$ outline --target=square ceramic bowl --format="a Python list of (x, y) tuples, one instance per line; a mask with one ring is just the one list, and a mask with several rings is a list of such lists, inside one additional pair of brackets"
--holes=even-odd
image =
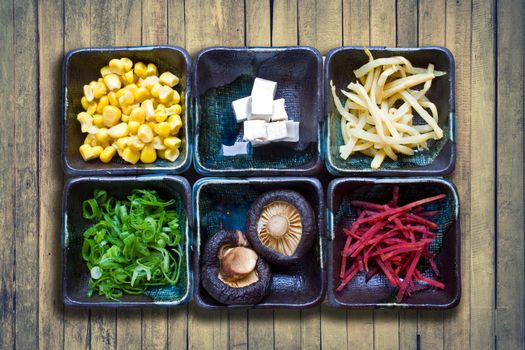
[[(197, 171), (205, 175), (239, 176), (313, 174), (323, 168), (320, 153), (320, 134), (322, 82), (322, 59), (316, 48), (296, 46), (278, 48), (214, 47), (205, 49), (196, 55), (194, 67), (194, 90), (196, 115), (194, 163)], [(285, 98), (289, 120), (300, 121), (300, 141), (296, 143), (276, 143), (252, 148), (251, 143), (243, 141), (243, 123), (237, 123), (231, 103), (236, 100), (250, 95), (255, 76), (277, 82), (277, 90), (275, 98)]]
[[(323, 152), (326, 166), (333, 175), (354, 176), (440, 176), (449, 174), (454, 170), (456, 157), (455, 134), (455, 108), (454, 95), (455, 69), (454, 59), (450, 51), (443, 47), (399, 48), (369, 47), (374, 58), (392, 57), (401, 55), (408, 59), (414, 66), (426, 68), (430, 62), (435, 65), (435, 70), (445, 71), (446, 75), (433, 79), (431, 88), (426, 95), (435, 105), (438, 111), (439, 118), (438, 125), (444, 130), (444, 137), (439, 141), (429, 140), (429, 150), (416, 151), (414, 156), (400, 156), (397, 161), (386, 159), (377, 171), (370, 168), (371, 158), (361, 154), (354, 154), (344, 161), (339, 155), (339, 146), (344, 145), (341, 133), (340, 116), (334, 104), (330, 86), (331, 80), (336, 87), (340, 98), (345, 97), (340, 93), (340, 89), (345, 89), (348, 84), (357, 80), (353, 72), (368, 61), (363, 47), (350, 47), (335, 48), (329, 52), (325, 61), (324, 89), (325, 95), (324, 105), (326, 117)], [(415, 123), (419, 122), (417, 117)]]
[[(63, 105), (62, 128), (62, 155), (64, 171), (69, 175), (77, 176), (84, 175), (118, 175), (125, 174), (136, 175), (150, 173), (181, 173), (188, 169), (191, 163), (191, 134), (189, 97), (191, 92), (191, 60), (189, 55), (184, 49), (173, 46), (143, 46), (133, 47), (82, 48), (71, 51), (66, 55), (63, 64)], [(84, 111), (81, 105), (80, 100), (83, 95), (83, 86), (93, 80), (100, 78), (100, 69), (112, 59), (127, 57), (135, 63), (139, 61), (156, 64), (160, 74), (165, 71), (169, 71), (175, 74), (180, 78), (180, 83), (175, 87), (181, 96), (182, 115), (183, 125), (178, 136), (182, 141), (180, 155), (173, 163), (160, 159), (151, 164), (144, 164), (140, 162), (134, 165), (126, 162), (116, 155), (110, 163), (105, 164), (98, 160), (84, 161), (79, 152), (79, 148), (82, 144), (87, 134), (81, 134), (80, 124), (76, 118), (78, 113)]]
[(323, 192), (321, 184), (317, 179), (302, 177), (284, 177), (282, 178), (251, 178), (245, 179), (205, 178), (197, 181), (193, 189), (193, 201), (196, 223), (196, 238), (194, 242), (193, 268), (195, 285), (194, 290), (194, 300), (199, 307), (213, 310), (229, 308), (238, 308), (247, 306), (225, 305), (220, 303), (213, 299), (202, 286), (200, 281), (201, 255), (209, 238), (222, 228), (245, 231), (246, 215), (252, 203), (260, 195), (268, 191), (282, 189), (295, 190), (305, 197), (312, 207), (316, 215), (318, 237), (316, 242), (307, 254), (298, 262), (288, 266), (280, 266), (269, 263), (272, 274), (271, 290), (268, 296), (259, 303), (250, 307), (267, 309), (278, 308), (309, 308), (319, 304), (324, 300), (326, 285), (324, 225), (325, 225)]
[[(116, 177), (103, 177), (99, 176), (76, 178), (66, 180), (63, 195), (62, 230), (62, 255), (63, 298), (65, 306), (86, 307), (131, 307), (178, 306), (186, 303), (191, 299), (192, 281), (190, 262), (190, 230), (193, 218), (191, 207), (191, 187), (185, 178), (175, 176), (148, 175), (144, 176)], [(91, 297), (87, 297), (90, 273), (82, 257), (83, 232), (92, 225), (91, 221), (84, 219), (82, 213), (82, 204), (84, 200), (92, 198), (94, 189), (102, 189), (107, 190), (109, 195), (119, 198), (124, 198), (130, 194), (133, 189), (154, 189), (164, 200), (173, 199), (177, 200), (174, 207), (178, 212), (180, 220), (180, 228), (184, 241), (184, 255), (179, 282), (172, 286), (161, 286), (148, 289), (144, 295), (124, 295), (120, 301), (107, 300), (102, 296), (95, 294)]]
[[(460, 241), (459, 200), (457, 192), (453, 184), (445, 179), (437, 178), (343, 178), (331, 181), (328, 190), (328, 260), (328, 301), (331, 306), (341, 308), (401, 308), (424, 309), (448, 309), (458, 305), (460, 298)], [(420, 199), (439, 194), (446, 194), (445, 198), (425, 205), (425, 209), (441, 211), (439, 215), (431, 219), (438, 224), (436, 237), (428, 249), (436, 254), (436, 263), (441, 274), (439, 280), (445, 284), (445, 289), (430, 288), (405, 297), (399, 304), (395, 302), (395, 290), (382, 273), (378, 273), (366, 283), (364, 272), (360, 272), (340, 293), (335, 291), (340, 282), (339, 274), (341, 262), (341, 252), (347, 239), (342, 229), (350, 226), (356, 219), (356, 212), (350, 202), (354, 200), (363, 200), (380, 203), (387, 203), (391, 198), (394, 184), (400, 187), (400, 205)], [(423, 275), (430, 271), (428, 266), (423, 265)]]

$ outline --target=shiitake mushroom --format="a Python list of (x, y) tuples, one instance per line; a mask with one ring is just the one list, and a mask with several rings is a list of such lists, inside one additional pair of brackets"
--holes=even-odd
[(313, 210), (306, 199), (297, 192), (289, 190), (279, 190), (265, 193), (257, 198), (250, 208), (247, 216), (246, 231), (247, 239), (256, 251), (269, 262), (286, 265), (295, 262), (306, 254), (311, 247), (316, 237), (316, 224)]
[(206, 244), (202, 258), (202, 266), (201, 273), (203, 286), (212, 297), (223, 304), (250, 305), (260, 302), (269, 292), (271, 284), (271, 271), (265, 260), (259, 257), (255, 251), (251, 249), (243, 234), (239, 231), (221, 230), (211, 237)]

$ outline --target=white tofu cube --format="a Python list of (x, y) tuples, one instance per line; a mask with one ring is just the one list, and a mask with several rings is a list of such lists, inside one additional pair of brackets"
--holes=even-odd
[[(253, 86), (251, 95), (252, 99), (252, 104), (251, 109), (252, 119), (259, 119), (270, 120), (271, 116), (273, 112), (273, 100), (275, 95), (277, 84), (276, 82), (271, 81), (259, 78), (255, 78), (254, 84)], [(269, 118), (262, 116), (270, 116)]]
[(282, 141), (287, 142), (298, 142), (300, 133), (299, 132), (299, 127), (300, 123), (299, 122), (291, 121), (286, 121), (287, 137)]
[(262, 141), (258, 140), (252, 140), (254, 141), (250, 141), (251, 145), (254, 147), (256, 147), (269, 144), (270, 142), (266, 140)]
[(266, 124), (267, 138), (270, 141), (279, 141), (284, 140), (288, 136), (287, 132), (287, 128), (286, 121), (280, 121), (278, 122), (274, 122)]
[(251, 112), (251, 96), (247, 96), (247, 97), (236, 100), (232, 102), (232, 106), (236, 117), (236, 121), (239, 123), (244, 121), (250, 118)]
[(285, 107), (285, 100), (283, 99), (278, 99), (273, 101), (273, 112), (271, 117), (271, 121), (277, 121), (288, 120), (288, 116)]
[(256, 140), (263, 141), (267, 140), (266, 122), (263, 120), (249, 120), (244, 122), (243, 126), (244, 130), (244, 141), (254, 141)]

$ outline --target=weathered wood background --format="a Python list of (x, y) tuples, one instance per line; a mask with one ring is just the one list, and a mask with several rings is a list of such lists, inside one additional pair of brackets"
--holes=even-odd
[[(62, 1), (0, 0), (0, 172), (0, 348), (41, 349), (169, 348), (178, 349), (266, 348), (383, 349), (516, 349), (524, 347), (524, 240), (523, 220), (524, 4), (521, 0), (468, 1), (452, 0), (340, 0), (336, 1), (292, 0), (226, 0)], [(452, 178), (458, 186), (462, 203), (462, 301), (456, 309), (446, 312), (386, 311), (341, 311), (322, 306), (312, 310), (206, 312), (192, 305), (178, 310), (72, 310), (63, 308), (60, 293), (60, 197), (63, 181), (60, 159), (61, 61), (66, 52), (77, 47), (119, 45), (165, 44), (182, 45), (192, 54), (209, 45), (313, 45), (324, 54), (332, 47), (351, 44), (396, 46), (443, 45), (452, 51), (456, 60), (456, 84), (458, 157), (456, 170)]]

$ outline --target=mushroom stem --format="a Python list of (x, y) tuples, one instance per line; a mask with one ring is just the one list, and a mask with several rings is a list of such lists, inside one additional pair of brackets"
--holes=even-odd
[(248, 248), (242, 247), (234, 247), (226, 250), (220, 260), (220, 276), (226, 281), (236, 281), (245, 277), (255, 269), (258, 257), (254, 251)]
[(287, 218), (281, 215), (276, 215), (271, 217), (268, 221), (267, 226), (268, 233), (273, 237), (277, 239), (283, 237), (288, 231), (289, 227), (289, 223)]

